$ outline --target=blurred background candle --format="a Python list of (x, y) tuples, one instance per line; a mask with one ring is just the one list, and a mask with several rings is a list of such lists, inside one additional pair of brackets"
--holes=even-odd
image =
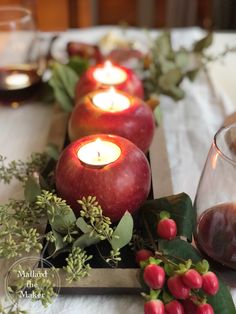
[(143, 86), (141, 81), (134, 72), (133, 70), (126, 68), (122, 66), (113, 64), (109, 61), (106, 61), (105, 63), (92, 66), (82, 75), (77, 84), (76, 89), (76, 99), (78, 100), (87, 94), (95, 90), (107, 88), (114, 85), (118, 90), (124, 91), (132, 95), (134, 95), (142, 99), (144, 96)]
[(142, 151), (147, 152), (151, 143), (154, 134), (155, 124), (153, 113), (147, 104), (143, 100), (113, 88), (110, 89), (94, 91), (80, 100), (71, 114), (68, 126), (68, 133), (71, 142), (82, 137), (93, 134), (102, 133), (118, 135), (127, 138), (141, 149)]
[(106, 61), (103, 67), (96, 68), (94, 72), (93, 71), (93, 75), (96, 81), (100, 82), (101, 84), (112, 85), (120, 84), (124, 82), (127, 78), (127, 75), (125, 71), (121, 68), (117, 66), (111, 65), (113, 64), (109, 61)]
[(33, 97), (36, 93), (38, 91), (45, 65), (45, 62), (43, 62), (39, 45), (39, 39), (37, 33), (33, 15), (30, 10), (20, 6), (1, 6), (0, 9), (0, 88), (0, 102), (4, 104), (15, 105)]
[(151, 178), (151, 174), (149, 164), (145, 155), (138, 147), (128, 140), (122, 137), (104, 134), (99, 134), (82, 138), (70, 144), (62, 153), (57, 164), (55, 175), (57, 193), (70, 204), (78, 216), (81, 208), (77, 201), (83, 197), (96, 196), (97, 199), (103, 210), (104, 215), (110, 217), (112, 221), (116, 221), (120, 219), (126, 211), (133, 213), (138, 209), (148, 196), (150, 190)]

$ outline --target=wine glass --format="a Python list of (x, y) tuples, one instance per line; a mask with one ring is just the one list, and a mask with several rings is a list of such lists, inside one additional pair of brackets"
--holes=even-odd
[(0, 104), (10, 104), (16, 107), (20, 102), (33, 96), (41, 80), (44, 67), (40, 53), (39, 40), (38, 38), (34, 21), (31, 11), (23, 7), (17, 6), (0, 6)]
[(220, 264), (236, 270), (236, 123), (229, 126), (221, 128), (216, 134), (205, 164), (200, 180), (195, 200), (195, 207), (198, 215), (195, 237), (196, 243), (199, 249), (214, 261)]

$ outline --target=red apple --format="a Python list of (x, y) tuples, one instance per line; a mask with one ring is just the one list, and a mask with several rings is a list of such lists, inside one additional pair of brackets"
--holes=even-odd
[[(123, 215), (127, 211), (134, 213), (146, 199), (149, 193), (151, 180), (150, 168), (145, 155), (139, 148), (127, 139), (117, 136), (101, 134), (85, 137), (71, 143), (62, 153), (57, 164), (55, 175), (56, 185), (57, 190), (60, 196), (70, 204), (77, 215), (79, 215), (80, 207), (77, 201), (90, 195), (96, 197), (103, 210), (104, 215), (110, 217), (113, 222), (119, 220)], [(115, 161), (108, 164), (102, 167), (95, 167), (81, 162), (77, 155), (79, 150), (87, 143), (94, 142), (97, 138), (114, 143), (119, 146), (121, 152), (119, 158)]]
[(142, 100), (133, 96), (131, 96), (124, 92), (116, 91), (119, 94), (126, 96), (130, 101), (130, 107), (124, 110), (115, 112), (107, 110), (104, 110), (94, 105), (92, 100), (94, 95), (102, 91), (96, 91), (89, 94), (80, 100), (74, 109), (69, 120), (68, 130), (70, 141), (73, 141), (82, 137), (93, 134), (102, 133), (118, 135), (128, 139), (139, 147), (145, 153), (148, 151), (154, 134), (155, 125), (153, 113), (148, 105)]
[(89, 69), (82, 75), (77, 84), (75, 92), (77, 100), (81, 98), (87, 94), (95, 90), (106, 88), (110, 86), (115, 86), (117, 90), (121, 90), (142, 99), (144, 98), (144, 93), (143, 86), (141, 81), (134, 72), (133, 70), (126, 68), (122, 66), (116, 65), (113, 64), (113, 66), (118, 68), (125, 72), (126, 76), (126, 79), (121, 83), (113, 85), (107, 84), (103, 84), (97, 81), (94, 77), (94, 71), (99, 68), (103, 68), (105, 64), (97, 64), (99, 65), (89, 67)]

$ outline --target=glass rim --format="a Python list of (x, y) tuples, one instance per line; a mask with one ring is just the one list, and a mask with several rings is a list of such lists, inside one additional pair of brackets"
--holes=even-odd
[(234, 160), (225, 154), (220, 148), (217, 142), (217, 140), (223, 131), (226, 131), (232, 128), (236, 128), (236, 123), (234, 123), (227, 126), (224, 126), (219, 129), (214, 136), (214, 144), (218, 153), (219, 153), (219, 155), (227, 161), (236, 166), (236, 160)]
[(14, 18), (10, 18), (6, 21), (0, 21), (0, 26), (8, 25), (12, 23), (24, 23), (28, 21), (28, 19), (30, 19), (32, 18), (32, 14), (31, 10), (21, 6), (13, 5), (14, 6), (7, 5), (9, 6), (0, 6), (0, 13), (5, 11), (5, 12), (9, 11), (15, 12), (13, 11), (21, 12), (24, 14), (20, 17)]

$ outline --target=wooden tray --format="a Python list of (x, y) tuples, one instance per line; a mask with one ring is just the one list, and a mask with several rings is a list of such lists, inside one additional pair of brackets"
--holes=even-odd
[[(61, 283), (60, 292), (62, 294), (136, 294), (142, 292), (139, 280), (139, 268), (94, 268), (90, 270), (89, 275), (77, 282), (68, 283), (66, 280), (66, 274), (64, 270), (59, 268), (58, 272)], [(168, 156), (166, 148), (164, 130), (162, 125), (160, 125), (156, 128), (153, 141), (149, 152), (149, 156), (152, 173), (152, 190), (153, 198), (158, 198), (172, 194), (172, 187), (170, 170), (168, 160)], [(48, 143), (57, 145), (62, 151), (67, 130), (68, 114), (64, 112), (57, 106), (55, 106), (50, 130), (48, 138)], [(0, 263), (0, 267), (7, 272), (13, 262), (20, 258), (13, 260), (2, 260)], [(44, 233), (47, 226), (47, 221), (42, 222), (40, 232)], [(31, 253), (29, 256), (36, 256)], [(41, 257), (38, 253), (37, 257)], [(48, 267), (46, 271), (50, 271)], [(29, 261), (29, 266), (32, 266)]]

